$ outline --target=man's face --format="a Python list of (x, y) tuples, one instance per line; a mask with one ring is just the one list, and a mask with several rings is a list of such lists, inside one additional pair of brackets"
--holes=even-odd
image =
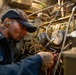
[(15, 20), (11, 20), (10, 26), (9, 26), (8, 30), (8, 34), (9, 38), (15, 40), (17, 42), (18, 42), (26, 35), (27, 31), (26, 32), (26, 27), (25, 27)]

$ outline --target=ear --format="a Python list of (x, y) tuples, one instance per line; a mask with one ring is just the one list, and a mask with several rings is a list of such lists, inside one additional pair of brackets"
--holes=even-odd
[(4, 22), (4, 26), (8, 28), (10, 24), (10, 19), (9, 18), (5, 18)]

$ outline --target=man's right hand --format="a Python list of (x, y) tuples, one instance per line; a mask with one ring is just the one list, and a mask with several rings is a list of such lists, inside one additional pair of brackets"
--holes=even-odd
[(47, 69), (52, 67), (54, 63), (54, 57), (52, 53), (48, 52), (40, 52), (36, 54), (39, 54), (41, 56), (42, 60), (42, 68), (41, 69), (45, 71)]

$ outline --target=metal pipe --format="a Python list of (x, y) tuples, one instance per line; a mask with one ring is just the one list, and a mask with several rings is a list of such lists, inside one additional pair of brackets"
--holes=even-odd
[(72, 21), (73, 26), (75, 26), (74, 30), (76, 30), (75, 21), (74, 15), (73, 14)]
[(68, 24), (65, 34), (63, 44), (61, 49), (61, 53), (60, 51), (57, 62), (55, 66), (54, 73), (53, 75), (55, 75), (56, 71), (57, 68), (60, 60), (60, 58), (64, 49), (64, 46), (66, 41), (66, 37), (69, 29), (70, 23), (72, 19), (73, 15), (74, 17), (74, 13), (76, 10), (76, 6), (72, 9), (72, 13), (68, 22)]

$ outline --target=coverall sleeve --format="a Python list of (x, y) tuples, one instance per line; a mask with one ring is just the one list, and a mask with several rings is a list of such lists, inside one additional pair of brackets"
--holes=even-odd
[(13, 64), (4, 65), (0, 65), (0, 75), (38, 75), (41, 67), (42, 61), (41, 57), (37, 54), (35, 55), (22, 60), (19, 62), (17, 62)]

